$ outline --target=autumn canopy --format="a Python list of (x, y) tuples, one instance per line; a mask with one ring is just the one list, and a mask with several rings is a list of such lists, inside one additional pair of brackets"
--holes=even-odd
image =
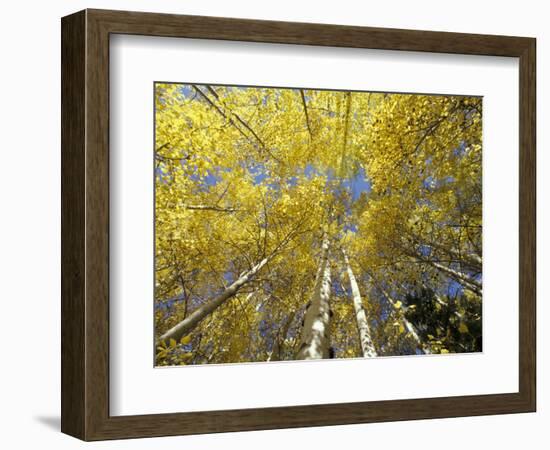
[(156, 365), (172, 365), (473, 352), (481, 350), (482, 246), (481, 240), (482, 200), (482, 99), (477, 97), (421, 95), (156, 83), (155, 90), (155, 295)]

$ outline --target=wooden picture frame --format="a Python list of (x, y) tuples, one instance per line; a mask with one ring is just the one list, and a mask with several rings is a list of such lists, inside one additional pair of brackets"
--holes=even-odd
[[(62, 18), (62, 415), (61, 426), (64, 433), (86, 440), (130, 438), (345, 424), (526, 412), (536, 411), (536, 259), (536, 237), (535, 64), (536, 40), (531, 38), (343, 26), (98, 10), (86, 10)], [(120, 34), (258, 42), (477, 55), (519, 57), (520, 84), (519, 195), (519, 393), (279, 407), (236, 410), (193, 412), (132, 416), (109, 416), (109, 38), (110, 34)]]

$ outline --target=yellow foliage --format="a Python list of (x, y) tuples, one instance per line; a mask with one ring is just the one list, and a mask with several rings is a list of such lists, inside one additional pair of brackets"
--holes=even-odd
[[(172, 351), (183, 364), (195, 357), (208, 360), (207, 352), (215, 352), (214, 362), (236, 362), (265, 357), (268, 352), (258, 327), (270, 326), (270, 342), (289, 312), (303, 311), (315, 283), (321, 238), (325, 232), (331, 237), (333, 269), (338, 271), (338, 249), (345, 247), (362, 288), (369, 291), (376, 280), (388, 283), (387, 289), (403, 300), (408, 287), (422, 280), (435, 287), (445, 275), (420, 259), (439, 261), (460, 256), (460, 270), (471, 270), (481, 258), (481, 100), (473, 97), (367, 93), (267, 88), (255, 88), (157, 83), (155, 87), (155, 295), (160, 312), (155, 315), (158, 331), (165, 331), (225, 288), (264, 257), (272, 258), (259, 276), (199, 325), (193, 340), (193, 352), (183, 352), (181, 345), (192, 344), (191, 334), (158, 348), (157, 358), (168, 362)], [(352, 325), (337, 335), (338, 342), (349, 342)], [(406, 330), (401, 322), (394, 322), (394, 333), (403, 334)], [(338, 313), (353, 320), (351, 310), (341, 309)], [(396, 300), (393, 306), (403, 314), (403, 301)], [(467, 291), (471, 303), (479, 300), (478, 294)], [(195, 345), (213, 350), (195, 353)], [(470, 332), (465, 324), (460, 324), (460, 333)], [(179, 296), (187, 300), (164, 301)]]

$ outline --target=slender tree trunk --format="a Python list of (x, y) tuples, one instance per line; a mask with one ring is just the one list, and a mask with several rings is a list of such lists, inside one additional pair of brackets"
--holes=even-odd
[(423, 243), (448, 255), (457, 260), (462, 262), (473, 269), (481, 272), (482, 268), (482, 258), (478, 255), (474, 253), (461, 254), (455, 250), (439, 243), (430, 241), (425, 243), (419, 236), (415, 234), (411, 234), (412, 237), (418, 245)]
[[(441, 296), (431, 289), (423, 282), (422, 283), (422, 287), (425, 291), (433, 293), (433, 297), (436, 303), (445, 308), (449, 308), (449, 306), (448, 302), (447, 302), (441, 298)], [(465, 317), (455, 309), (451, 310), (451, 314), (455, 315), (458, 319), (462, 321)]]
[(476, 294), (481, 297), (482, 295), (482, 284), (478, 281), (463, 273), (453, 269), (445, 265), (440, 263), (421, 256), (413, 252), (408, 252), (407, 255), (416, 260), (427, 264), (442, 272), (459, 283), (465, 288)]
[(158, 340), (166, 342), (173, 338), (177, 341), (190, 332), (207, 316), (229, 299), (235, 296), (241, 287), (248, 283), (265, 265), (269, 261), (270, 257), (266, 257), (248, 271), (243, 273), (240, 277), (224, 290), (221, 294), (197, 308), (184, 319), (161, 336)]
[(481, 283), (471, 278), (467, 275), (434, 261), (426, 261), (431, 265), (437, 269), (445, 273), (458, 282), (464, 284), (466, 288), (470, 290), (480, 296), (482, 295), (482, 288)]
[(221, 207), (216, 205), (190, 204), (180, 204), (179, 206), (185, 209), (191, 210), (204, 211), (226, 212), (230, 213), (239, 211), (239, 209), (231, 207)]
[[(449, 304), (441, 298), (438, 294), (434, 293), (434, 298), (436, 302), (437, 303), (442, 306), (446, 308), (449, 308)], [(451, 313), (457, 317), (461, 322), (464, 318), (464, 316), (454, 309), (453, 309)]]
[(282, 328), (278, 333), (274, 341), (272, 350), (267, 360), (268, 361), (279, 361), (281, 357), (281, 349), (296, 314), (296, 310), (295, 312), (290, 313), (284, 322)]
[(374, 347), (369, 326), (368, 323), (363, 305), (359, 287), (349, 262), (346, 252), (342, 248), (342, 252), (346, 269), (350, 284), (357, 326), (359, 334), (361, 349), (363, 357), (374, 357), (378, 355)]
[(422, 351), (426, 354), (431, 354), (432, 352), (429, 344), (423, 343), (419, 336), (415, 326), (406, 318), (400, 308), (397, 307), (397, 303), (389, 294), (385, 289), (378, 285), (378, 289), (379, 288), (395, 310), (399, 312), (399, 317), (408, 333), (415, 341)]
[(406, 255), (417, 261), (425, 263), (444, 273), (467, 289), (481, 297), (482, 295), (482, 284), (478, 281), (469, 276), (469, 275), (453, 269), (443, 264), (425, 257), (409, 249), (405, 249), (402, 247)]
[(406, 330), (412, 337), (423, 352), (423, 353), (428, 354), (432, 354), (429, 344), (423, 344), (416, 330), (416, 329), (408, 319), (406, 319), (401, 313), (401, 319), (403, 322)]
[(329, 357), (329, 334), (330, 312), (331, 274), (329, 258), (329, 249), (330, 245), (328, 236), (325, 234), (323, 237), (321, 258), (320, 261), (313, 293), (309, 306), (305, 313), (299, 348), (295, 359), (321, 359)]

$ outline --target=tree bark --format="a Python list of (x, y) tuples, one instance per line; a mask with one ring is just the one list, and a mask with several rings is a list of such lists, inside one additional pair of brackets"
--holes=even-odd
[[(433, 297), (436, 303), (445, 308), (449, 308), (449, 303), (444, 300), (443, 300), (441, 296), (435, 292), (435, 291), (428, 287), (426, 283), (422, 282), (422, 288), (426, 291), (431, 292), (433, 293)], [(458, 319), (462, 321), (465, 317), (455, 309), (451, 310), (451, 314), (455, 315)]]
[(295, 312), (290, 313), (284, 322), (282, 329), (278, 332), (273, 344), (272, 350), (267, 360), (268, 361), (280, 361), (281, 355), (281, 347), (285, 340), (291, 325), (296, 315), (296, 310)]
[(399, 318), (403, 323), (406, 330), (411, 336), (415, 341), (421, 350), (426, 354), (432, 354), (429, 344), (424, 344), (420, 338), (416, 329), (412, 323), (407, 319), (397, 306), (397, 302), (390, 296), (388, 292), (379, 285), (378, 287), (386, 298), (390, 303), (395, 310), (398, 310), (399, 314)]
[(197, 308), (183, 320), (159, 337), (160, 342), (166, 342), (173, 338), (177, 341), (190, 332), (207, 316), (229, 299), (235, 296), (241, 287), (248, 283), (265, 265), (272, 255), (263, 259), (248, 271), (243, 273), (240, 277), (224, 290), (221, 294)]
[(305, 313), (299, 348), (296, 357), (299, 360), (329, 358), (329, 335), (330, 313), (331, 275), (329, 257), (329, 251), (330, 243), (326, 233), (323, 237), (321, 258), (320, 261), (313, 293), (309, 306)]
[[(448, 308), (449, 308), (449, 304), (445, 301), (436, 293), (434, 293), (434, 298), (436, 302), (437, 303), (443, 307)], [(464, 319), (463, 315), (454, 309), (450, 312), (454, 315), (461, 321)]]
[(197, 204), (193, 205), (189, 204), (180, 204), (179, 206), (183, 207), (185, 209), (192, 210), (205, 211), (226, 212), (230, 213), (240, 211), (236, 208), (230, 207), (222, 207), (215, 205), (207, 205)]
[(482, 285), (478, 281), (474, 280), (465, 274), (450, 268), (444, 265), (434, 261), (425, 261), (429, 264), (448, 275), (459, 283), (464, 284), (464, 287), (470, 290), (476, 294), (482, 297)]
[(425, 263), (444, 273), (448, 276), (453, 279), (464, 287), (477, 295), (481, 297), (482, 295), (482, 285), (480, 282), (461, 272), (453, 269), (445, 265), (440, 263), (421, 256), (416, 253), (412, 252), (406, 252), (408, 256), (412, 258), (417, 261)]
[(378, 356), (373, 343), (370, 330), (363, 305), (359, 287), (349, 262), (346, 252), (342, 249), (346, 270), (350, 284), (350, 285), (355, 313), (356, 322), (359, 334), (361, 349), (363, 357), (373, 357)]
[(482, 259), (478, 254), (472, 253), (461, 254), (455, 250), (440, 243), (432, 241), (424, 241), (416, 234), (410, 232), (410, 235), (418, 245), (423, 244), (433, 248), (451, 257), (457, 261), (461, 262), (473, 269), (479, 272), (483, 271), (482, 270)]

